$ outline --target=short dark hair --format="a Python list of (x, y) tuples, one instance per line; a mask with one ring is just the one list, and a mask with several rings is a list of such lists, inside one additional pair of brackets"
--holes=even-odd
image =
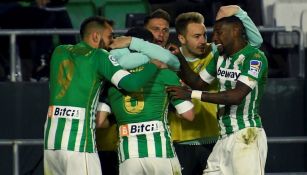
[(188, 25), (188, 24), (193, 23), (199, 23), (204, 24), (204, 19), (203, 15), (197, 12), (185, 12), (187, 13), (183, 13), (179, 15), (178, 15), (175, 21), (175, 25), (176, 31), (178, 34), (184, 34), (186, 33), (186, 29)]
[(80, 29), (80, 34), (82, 39), (83, 39), (85, 35), (88, 30), (89, 29), (95, 27), (101, 28), (105, 28), (107, 24), (111, 26), (115, 25), (113, 24), (115, 23), (111, 20), (108, 20), (108, 19), (98, 16), (92, 16), (94, 17), (89, 17), (84, 20), (81, 24)]
[(143, 27), (132, 27), (134, 28), (129, 29), (125, 35), (126, 36), (130, 36), (140, 38), (144, 40), (149, 42), (153, 42), (154, 38), (153, 34), (150, 31)]
[(247, 37), (246, 33), (245, 28), (242, 22), (238, 17), (234, 16), (230, 16), (228, 17), (224, 17), (216, 21), (215, 24), (220, 23), (229, 24), (233, 24), (239, 26), (240, 31), (242, 36), (246, 39)]
[(160, 9), (158, 9), (154, 11), (144, 19), (144, 26), (146, 26), (148, 24), (151, 19), (160, 18), (164, 19), (165, 20), (169, 23), (171, 22), (171, 18), (168, 12), (164, 10), (159, 8)]

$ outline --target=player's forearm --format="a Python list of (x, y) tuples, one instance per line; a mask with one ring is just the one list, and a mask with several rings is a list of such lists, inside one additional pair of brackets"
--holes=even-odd
[(135, 50), (144, 54), (150, 58), (158, 59), (159, 60), (178, 70), (180, 65), (178, 60), (169, 50), (165, 49), (158, 45), (145, 41), (141, 39), (132, 37), (132, 39), (129, 48), (133, 50)]
[(213, 93), (203, 92), (201, 96), (201, 100), (207, 102), (218, 104), (233, 105), (239, 105), (242, 101), (244, 97), (241, 96), (234, 92), (234, 90), (228, 90), (230, 91), (226, 91), (217, 93)]
[(121, 79), (118, 86), (129, 92), (134, 92), (139, 90), (150, 80), (151, 80), (157, 71), (158, 69), (155, 65), (150, 63), (151, 64), (145, 64), (143, 70), (135, 73), (132, 73), (128, 75)]
[(248, 40), (251, 45), (256, 47), (259, 48), (263, 42), (263, 39), (257, 27), (251, 19), (247, 14), (245, 11), (240, 8), (236, 14), (234, 15), (237, 17), (241, 20), (246, 30), (246, 35), (247, 33)]

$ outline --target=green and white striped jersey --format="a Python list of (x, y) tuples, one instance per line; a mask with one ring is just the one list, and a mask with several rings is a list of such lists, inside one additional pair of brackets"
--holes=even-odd
[[(97, 104), (101, 86), (103, 86), (103, 82), (106, 80), (110, 81), (117, 86), (123, 77), (124, 77), (130, 73), (123, 70), (108, 52), (104, 50), (92, 48), (84, 42), (74, 45), (66, 45), (58, 46), (53, 53), (51, 61), (50, 86), (50, 94), (49, 109), (47, 119), (45, 123), (44, 140), (44, 149), (66, 150), (82, 152), (96, 152), (95, 133), (95, 117)], [(150, 76), (155, 75), (153, 71)]]
[[(166, 86), (171, 85), (180, 85), (180, 81), (175, 72), (168, 69), (161, 69), (156, 76), (146, 84), (141, 91), (133, 93), (127, 93), (112, 87), (108, 90), (108, 99), (110, 102), (111, 108), (115, 115), (119, 128), (120, 145), (118, 149), (120, 161), (122, 162), (127, 159), (132, 158), (155, 157), (171, 158), (175, 156), (175, 154), (167, 121), (168, 106), (170, 102), (174, 105), (178, 113), (183, 113), (193, 108), (193, 104), (189, 101), (177, 100), (170, 101), (166, 89)], [(140, 67), (133, 70), (143, 69)]]
[(260, 101), (264, 91), (264, 87), (267, 79), (268, 67), (267, 59), (264, 54), (260, 50), (249, 45), (243, 48), (243, 49), (231, 56), (227, 58), (225, 58), (216, 54), (214, 59), (212, 59), (207, 68), (200, 73), (201, 78), (208, 83), (211, 83), (216, 77), (219, 82), (219, 91), (224, 91), (234, 89), (237, 81), (239, 81), (249, 86), (252, 90), (243, 100), (240, 105), (219, 105), (219, 109), (224, 108), (225, 112), (223, 114), (219, 119), (220, 129), (220, 135), (225, 136), (244, 128), (249, 127), (262, 127), (261, 119), (258, 112), (259, 108)]

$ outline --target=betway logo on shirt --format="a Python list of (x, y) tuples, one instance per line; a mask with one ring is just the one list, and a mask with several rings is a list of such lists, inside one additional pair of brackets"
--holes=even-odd
[(76, 107), (66, 106), (49, 106), (48, 113), (48, 117), (53, 118), (51, 117), (63, 118), (80, 119), (84, 119), (85, 117), (85, 108)]
[(240, 75), (241, 71), (239, 70), (228, 69), (219, 67), (217, 73), (217, 78), (231, 81), (236, 81)]
[(164, 131), (163, 123), (160, 121), (150, 121), (148, 122), (132, 123), (124, 125), (121, 125), (119, 128), (120, 135), (121, 137), (126, 136), (134, 136), (142, 134), (147, 134), (151, 133)]

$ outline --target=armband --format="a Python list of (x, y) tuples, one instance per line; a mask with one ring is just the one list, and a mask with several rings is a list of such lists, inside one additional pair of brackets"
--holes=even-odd
[(201, 100), (202, 95), (202, 91), (196, 90), (192, 90), (191, 97), (192, 99), (196, 99)]

